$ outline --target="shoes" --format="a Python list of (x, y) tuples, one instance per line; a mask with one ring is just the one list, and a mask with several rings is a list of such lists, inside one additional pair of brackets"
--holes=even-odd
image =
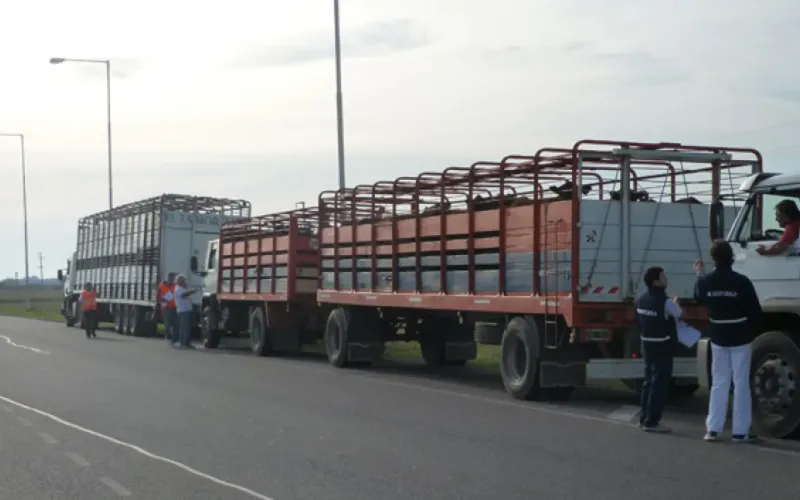
[(707, 442), (715, 442), (719, 440), (719, 437), (717, 432), (709, 431), (704, 435), (703, 439)]
[(650, 433), (667, 434), (673, 432), (668, 428), (660, 424), (655, 425), (641, 425), (641, 430)]
[(745, 443), (745, 444), (758, 442), (759, 440), (758, 436), (748, 433), (749, 434), (738, 435), (736, 434), (732, 435), (732, 442), (735, 443)]

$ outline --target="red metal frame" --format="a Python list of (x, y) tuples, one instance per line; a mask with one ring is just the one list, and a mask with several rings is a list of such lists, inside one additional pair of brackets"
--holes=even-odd
[[(317, 282), (319, 265), (319, 251), (317, 236), (319, 224), (319, 211), (315, 208), (301, 208), (293, 210), (225, 223), (220, 229), (217, 295), (219, 300), (266, 301), (293, 301), (303, 296), (314, 298), (315, 293), (301, 292), (296, 289), (298, 267), (313, 267), (318, 270), (313, 279)], [(287, 285), (284, 292), (276, 289), (277, 268), (284, 265), (287, 269)], [(234, 269), (242, 269), (242, 291), (234, 291)], [(256, 267), (255, 289), (248, 289), (248, 270)], [(266, 268), (270, 278), (270, 290), (261, 290), (261, 283)], [(222, 289), (225, 273), (231, 274), (227, 289)]]
[[(718, 198), (722, 170), (740, 178), (762, 170), (763, 159), (755, 149), (679, 145), (672, 143), (648, 143), (613, 141), (583, 140), (568, 148), (544, 148), (531, 156), (509, 155), (499, 162), (478, 162), (468, 167), (450, 167), (441, 172), (426, 172), (416, 176), (320, 193), (319, 203), (321, 259), (333, 258), (334, 289), (319, 289), (317, 296), (320, 303), (510, 314), (560, 314), (570, 326), (604, 327), (634, 321), (628, 305), (617, 303), (595, 303), (579, 301), (580, 206), (578, 188), (579, 175), (593, 177), (597, 182), (581, 186), (592, 186), (600, 199), (604, 199), (610, 185), (619, 185), (619, 179), (609, 180), (602, 175), (621, 172), (620, 159), (609, 156), (613, 149), (625, 148), (650, 151), (728, 153), (738, 157), (729, 164), (706, 164), (700, 168), (688, 168), (657, 160), (631, 160), (631, 190), (642, 188), (649, 182), (663, 181), (664, 201), (676, 202), (680, 184), (689, 196)], [(507, 217), (523, 196), (531, 196), (526, 204), (533, 205), (533, 217), (529, 228), (535, 252), (545, 245), (559, 245), (561, 230), (555, 228), (555, 244), (549, 238), (551, 227), (571, 225), (569, 247), (572, 252), (570, 292), (542, 294), (538, 278), (542, 261), (534, 255), (532, 293), (505, 292), (505, 258), (508, 240)], [(498, 264), (498, 293), (475, 292), (476, 219), (486, 220), (474, 198), (480, 193), (489, 193), (498, 207), (483, 211), (496, 217)], [(450, 225), (458, 223), (456, 214), (466, 214), (466, 247), (468, 266), (468, 294), (446, 292), (447, 255), (454, 245), (449, 244)], [(338, 279), (340, 258), (352, 258), (352, 284), (356, 283), (357, 273), (356, 258), (371, 257), (371, 289), (340, 289)], [(421, 265), (422, 252), (437, 245), (440, 258), (440, 292), (422, 292)], [(397, 262), (401, 246), (415, 258), (416, 291), (399, 291)], [(377, 285), (377, 261), (379, 256), (394, 261), (391, 291), (379, 291)], [(571, 201), (555, 201), (544, 185), (554, 181), (571, 183)], [(711, 177), (711, 191), (696, 190), (707, 181), (688, 181), (689, 177), (698, 174)], [(569, 220), (550, 220), (550, 211), (569, 210)], [(424, 227), (438, 220), (438, 233), (426, 237)], [(687, 316), (701, 318), (700, 312), (688, 307)], [(391, 238), (379, 237), (379, 233), (386, 234), (387, 225), (391, 226)], [(430, 211), (436, 204), (440, 206), (426, 215), (420, 207), (427, 205)], [(413, 235), (413, 251), (408, 251), (411, 242), (400, 239)], [(750, 168), (745, 174), (732, 172), (741, 167)], [(359, 251), (360, 243), (368, 246), (368, 253)], [(408, 230), (408, 219), (413, 219), (413, 232)], [(747, 160), (739, 159), (738, 155), (749, 155)]]

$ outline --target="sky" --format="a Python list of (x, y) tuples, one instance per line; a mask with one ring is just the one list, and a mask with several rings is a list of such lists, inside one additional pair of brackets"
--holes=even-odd
[[(800, 125), (800, 3), (789, 0), (740, 1), (736, 0), (602, 0), (468, 0), (340, 0), (347, 185), (353, 185), (523, 153), (531, 154), (543, 146), (568, 146), (585, 137), (750, 146), (764, 152), (768, 171), (796, 171)], [(115, 205), (169, 192), (251, 200), (255, 215), (289, 209), (299, 200), (313, 205), (320, 191), (338, 186), (332, 0), (228, 0), (223, 3), (178, 1), (27, 0), (0, 7), (0, 133), (25, 133), (31, 274), (39, 275), (39, 251), (43, 255), (44, 275), (53, 276), (74, 249), (77, 218), (105, 209), (108, 202), (105, 78), (103, 65), (77, 64), (48, 65), (51, 56), (112, 60), (113, 183)], [(0, 227), (5, 241), (0, 276), (24, 275), (21, 171), (19, 140), (0, 136)]]

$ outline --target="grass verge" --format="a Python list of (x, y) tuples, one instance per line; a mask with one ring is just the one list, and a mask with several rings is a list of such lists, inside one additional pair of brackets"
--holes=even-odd
[(60, 313), (61, 297), (61, 292), (57, 290), (23, 289), (19, 290), (0, 290), (0, 315), (52, 321), (62, 321), (63, 318)]

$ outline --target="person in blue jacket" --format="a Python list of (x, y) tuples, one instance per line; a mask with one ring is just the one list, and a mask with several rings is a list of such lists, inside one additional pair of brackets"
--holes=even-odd
[(726, 421), (731, 381), (734, 388), (732, 441), (744, 443), (756, 441), (757, 437), (750, 432), (752, 417), (752, 404), (750, 388), (750, 377), (752, 350), (751, 344), (760, 328), (762, 317), (762, 310), (754, 287), (749, 278), (732, 270), (734, 255), (731, 245), (727, 241), (720, 240), (713, 243), (710, 252), (715, 268), (708, 274), (704, 273), (702, 261), (695, 262), (695, 270), (698, 277), (695, 288), (695, 300), (707, 308), (709, 319), (708, 335), (711, 345), (712, 384), (710, 395), (705, 437), (705, 441), (717, 441)]
[(672, 375), (677, 336), (676, 321), (682, 318), (682, 311), (676, 300), (671, 300), (666, 292), (668, 282), (663, 267), (651, 267), (644, 273), (644, 282), (648, 290), (638, 298), (635, 303), (637, 321), (640, 334), (645, 371), (641, 395), (640, 428), (646, 432), (669, 433), (670, 429), (661, 425), (661, 418), (667, 401)]

